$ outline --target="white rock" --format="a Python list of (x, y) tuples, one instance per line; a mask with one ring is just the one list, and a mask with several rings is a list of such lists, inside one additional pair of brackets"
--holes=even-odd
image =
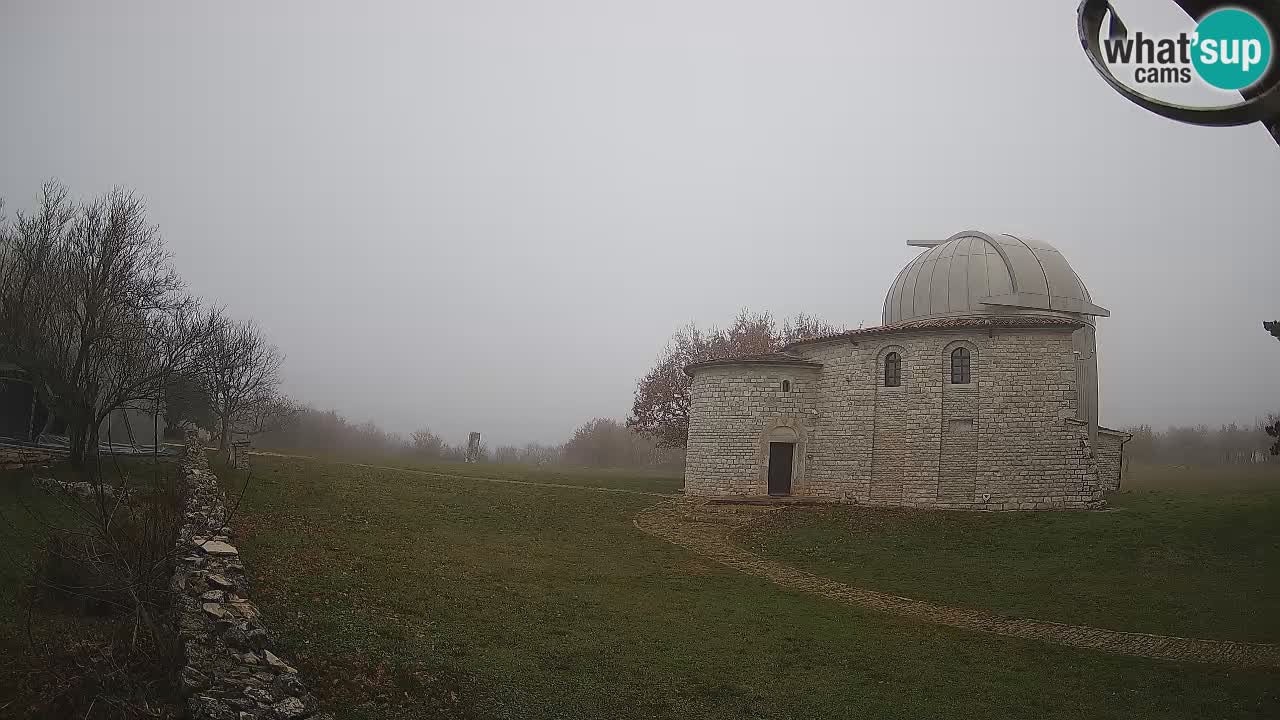
[(263, 652), (267, 665), (277, 672), (295, 673), (297, 671), (282, 660), (269, 650), (264, 650)]
[(238, 556), (238, 550), (233, 546), (223, 541), (211, 540), (202, 544), (197, 542), (197, 546), (202, 547), (209, 555)]
[(234, 584), (229, 580), (220, 574), (211, 574), (206, 577), (209, 586), (213, 588), (224, 590), (230, 590), (234, 589)]

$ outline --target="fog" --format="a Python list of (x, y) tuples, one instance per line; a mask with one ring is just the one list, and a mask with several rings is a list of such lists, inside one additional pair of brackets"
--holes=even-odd
[[(853, 327), (878, 324), (884, 296), (899, 269), (919, 252), (904, 243), (975, 228), (1044, 238), (1062, 250), (1110, 317), (1098, 325), (1103, 425), (1230, 422), (1280, 411), (1280, 345), (1261, 329), (1262, 320), (1280, 319), (1280, 150), (1260, 126), (1216, 130), (1179, 125), (1128, 104), (1095, 75), (1076, 38), (1075, 1), (881, 4), (806, 1), (303, 3), (66, 3), (0, 3), (0, 190), (9, 211), (33, 205), (41, 181), (55, 176), (82, 197), (122, 184), (143, 195), (192, 291), (240, 316), (256, 318), (287, 356), (284, 390), (301, 401), (404, 432), (428, 425), (454, 443), (478, 429), (490, 444), (563, 441), (585, 419), (627, 415), (635, 383), (679, 324), (726, 324), (742, 306), (782, 316), (804, 311)], [(1168, 22), (1171, 2), (1129, 0), (1130, 16)]]

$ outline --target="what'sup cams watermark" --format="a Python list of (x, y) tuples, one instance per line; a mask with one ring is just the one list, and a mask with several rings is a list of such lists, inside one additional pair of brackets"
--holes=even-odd
[(1120, 78), (1128, 72), (1133, 83), (1143, 85), (1190, 85), (1197, 78), (1210, 86), (1223, 90), (1242, 90), (1254, 85), (1265, 75), (1273, 59), (1273, 42), (1266, 25), (1250, 11), (1228, 6), (1205, 16), (1191, 33), (1184, 32), (1172, 37), (1151, 37), (1138, 30), (1134, 35), (1103, 40), (1104, 57)]

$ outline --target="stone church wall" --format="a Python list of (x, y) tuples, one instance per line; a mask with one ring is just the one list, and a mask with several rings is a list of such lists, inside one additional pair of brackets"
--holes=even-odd
[[(802, 464), (792, 494), (871, 504), (999, 510), (1095, 507), (1102, 499), (1105, 478), (1118, 477), (1119, 464), (1109, 465), (1110, 451), (1100, 452), (1098, 463), (1090, 458), (1086, 433), (1077, 421), (1076, 364), (1070, 331), (1026, 329), (997, 331), (924, 331), (888, 333), (796, 347), (790, 351), (822, 364), (821, 370), (727, 366), (698, 369), (693, 384), (686, 492), (693, 495), (764, 495), (765, 434), (772, 423), (800, 421), (804, 432)], [(971, 351), (972, 384), (951, 385), (950, 353), (962, 345)], [(901, 387), (883, 387), (883, 358), (891, 351), (902, 356)], [(775, 387), (784, 376), (794, 376), (799, 394), (779, 401)]]
[[(690, 437), (686, 455), (686, 494), (706, 496), (727, 495), (767, 495), (767, 433), (779, 426), (793, 429), (798, 439), (796, 451), (799, 470), (793, 477), (793, 494), (808, 494), (802, 484), (805, 440), (813, 423), (813, 400), (816, 393), (817, 369), (800, 366), (764, 366), (741, 365), (703, 368), (695, 375), (691, 392)], [(782, 392), (783, 380), (790, 381), (790, 392)]]

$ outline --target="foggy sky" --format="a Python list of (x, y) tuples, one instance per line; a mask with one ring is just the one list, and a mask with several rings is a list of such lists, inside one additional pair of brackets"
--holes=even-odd
[[(1058, 246), (1111, 317), (1098, 324), (1103, 425), (1246, 421), (1280, 409), (1280, 345), (1261, 329), (1261, 320), (1280, 319), (1280, 150), (1261, 127), (1209, 129), (1174, 124), (1127, 103), (1094, 74), (1075, 37), (1075, 0), (948, 3), (757, 2), (740, 0), (349, 3), (0, 2), (0, 192), (9, 210), (32, 206), (41, 181), (56, 176), (82, 197), (122, 184), (143, 195), (193, 292), (239, 316), (257, 318), (286, 355), (286, 391), (298, 399), (404, 433), (427, 424), (455, 443), (479, 429), (491, 445), (562, 439), (591, 416), (625, 417), (635, 385), (677, 325), (726, 323), (743, 306), (784, 315), (805, 311), (851, 327), (879, 324), (883, 299), (898, 270), (919, 252), (904, 243), (972, 228), (1044, 238)], [(1117, 2), (1130, 26), (1179, 18), (1167, 0)]]

